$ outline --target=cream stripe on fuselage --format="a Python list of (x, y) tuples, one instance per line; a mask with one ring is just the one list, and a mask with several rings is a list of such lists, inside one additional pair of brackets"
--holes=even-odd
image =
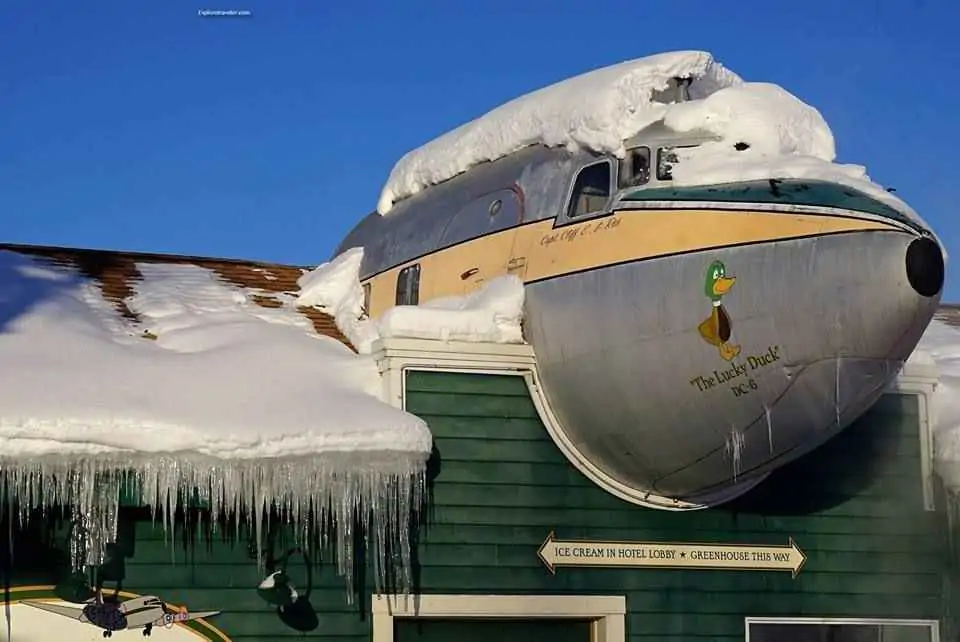
[(480, 287), (485, 281), (507, 273), (514, 273), (528, 283), (610, 265), (722, 247), (856, 231), (903, 231), (892, 223), (832, 214), (802, 214), (778, 212), (683, 209), (646, 210), (620, 210), (611, 214), (556, 228), (552, 218), (496, 232), (430, 253), (374, 275), (363, 281), (370, 284), (370, 315), (376, 317), (395, 304), (397, 276), (405, 266), (421, 263), (419, 300), (423, 302), (437, 297), (464, 294)]

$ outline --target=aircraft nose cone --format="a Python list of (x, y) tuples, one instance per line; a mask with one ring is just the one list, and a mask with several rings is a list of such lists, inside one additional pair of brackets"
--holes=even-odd
[[(527, 288), (531, 332), (544, 387), (562, 430), (583, 458), (616, 482), (616, 493), (634, 493), (632, 502), (660, 507), (716, 505), (740, 494), (774, 470), (825, 442), (861, 415), (880, 397), (915, 347), (938, 306), (944, 283), (944, 256), (938, 241), (910, 229), (868, 230), (725, 248), (606, 268)], [(718, 260), (737, 281), (717, 307), (704, 298), (703, 272)], [(725, 339), (719, 330), (725, 322), (729, 331)]]
[(923, 297), (931, 297), (939, 294), (944, 283), (945, 269), (942, 251), (938, 244), (930, 238), (925, 237), (916, 239), (909, 244), (906, 253), (905, 262), (906, 276), (912, 288)]

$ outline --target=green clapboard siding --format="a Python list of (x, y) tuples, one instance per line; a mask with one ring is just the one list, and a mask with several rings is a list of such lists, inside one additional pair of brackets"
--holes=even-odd
[[(521, 377), (413, 372), (407, 373), (407, 409), (428, 421), (439, 454), (418, 550), (417, 590), (423, 593), (507, 594), (626, 594), (628, 635), (632, 641), (744, 640), (744, 616), (874, 617), (939, 619), (945, 615), (946, 532), (940, 515), (923, 511), (916, 399), (906, 396), (886, 396), (855, 425), (816, 451), (779, 471), (746, 497), (719, 509), (682, 513), (645, 509), (623, 502), (593, 485), (560, 454), (540, 421)], [(262, 642), (287, 639), (370, 640), (370, 574), (353, 605), (347, 603), (343, 582), (326, 563), (316, 570), (310, 600), (320, 618), (320, 627), (305, 635), (285, 626), (254, 590), (264, 575), (250, 555), (248, 535), (234, 536), (234, 530), (208, 538), (179, 531), (174, 542), (146, 515), (131, 519), (129, 509), (121, 530), (123, 589), (201, 610), (222, 610), (211, 622), (239, 641)], [(809, 558), (796, 580), (789, 573), (560, 568), (551, 576), (536, 554), (551, 530), (559, 539), (644, 540), (785, 544), (792, 537)], [(514, 623), (497, 634), (488, 622), (462, 632), (455, 622), (405, 622), (397, 623), (398, 642), (460, 638), (464, 642), (475, 639), (585, 639), (586, 624), (543, 622), (536, 626)], [(16, 585), (52, 583), (62, 576), (64, 560), (41, 543), (51, 538), (35, 530), (23, 530), (15, 545)], [(295, 586), (305, 586), (303, 563), (296, 557), (289, 568)]]
[[(683, 513), (650, 510), (630, 505), (597, 488), (570, 465), (550, 440), (519, 377), (412, 372), (407, 375), (407, 409), (429, 422), (440, 456), (440, 471), (433, 488), (432, 518), (421, 545), (422, 592), (570, 594), (626, 594), (630, 640), (744, 639), (744, 616), (941, 618), (945, 550), (941, 519), (923, 508), (917, 399), (907, 396), (886, 396), (854, 426), (815, 452), (782, 469), (746, 497), (720, 509)], [(538, 560), (537, 551), (551, 529), (559, 539), (644, 540), (785, 544), (792, 536), (809, 559), (796, 580), (789, 573), (755, 572), (559, 568), (552, 576)]]

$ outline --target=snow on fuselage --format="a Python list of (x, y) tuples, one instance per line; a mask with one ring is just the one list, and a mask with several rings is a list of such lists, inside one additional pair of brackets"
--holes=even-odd
[(336, 253), (358, 246), (365, 248), (361, 276), (371, 317), (392, 306), (474, 291), (496, 275), (515, 274), (526, 283), (525, 336), (535, 349), (544, 390), (563, 434), (566, 455), (590, 469), (621, 497), (659, 508), (685, 509), (720, 503), (745, 492), (773, 470), (824, 442), (864, 412), (881, 394), (915, 346), (939, 302), (944, 273), (942, 250), (926, 226), (874, 196), (835, 182), (818, 180), (762, 180), (701, 187), (674, 187), (658, 158), (686, 142), (646, 142), (646, 158), (618, 158), (535, 146), (479, 166), (396, 204), (388, 215), (369, 215), (346, 238)]

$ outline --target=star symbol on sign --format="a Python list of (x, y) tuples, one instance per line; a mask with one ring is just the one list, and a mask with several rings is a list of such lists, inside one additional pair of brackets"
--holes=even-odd
[(680, 556), (682, 559), (686, 557), (686, 553), (681, 551)]

